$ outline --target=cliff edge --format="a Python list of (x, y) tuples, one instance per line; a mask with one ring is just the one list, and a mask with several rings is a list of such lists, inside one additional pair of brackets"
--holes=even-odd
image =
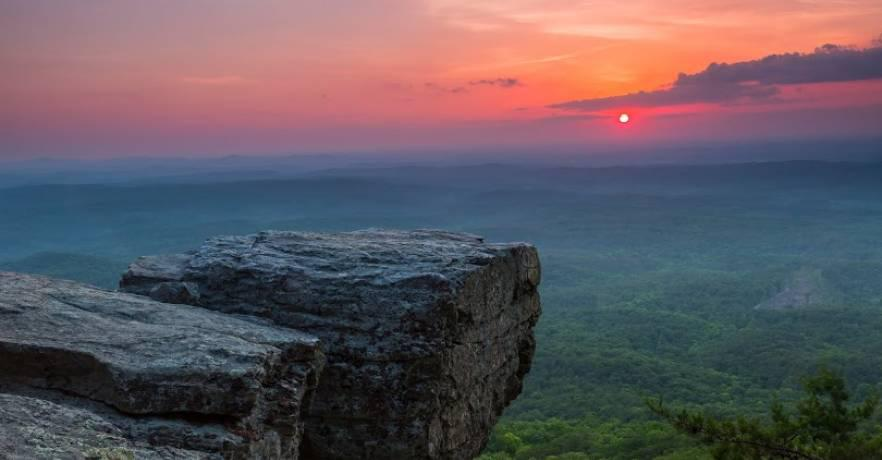
[(120, 283), (122, 292), (109, 292), (69, 282), (15, 274), (0, 274), (0, 424), (0, 449), (15, 449), (24, 458), (66, 458), (66, 453), (123, 448), (143, 458), (471, 459), (482, 450), (500, 413), (519, 394), (535, 349), (533, 330), (540, 313), (539, 294), (540, 269), (537, 251), (529, 244), (490, 244), (473, 235), (436, 231), (366, 231), (343, 233), (264, 232), (253, 235), (210, 238), (197, 250), (183, 254), (142, 257), (132, 264)]

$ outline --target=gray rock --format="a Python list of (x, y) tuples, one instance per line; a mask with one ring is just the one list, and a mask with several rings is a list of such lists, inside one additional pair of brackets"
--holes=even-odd
[(303, 456), (324, 459), (377, 458), (403, 459), (434, 458), (471, 459), (481, 451), (501, 411), (520, 393), (523, 379), (529, 369), (535, 346), (532, 330), (540, 313), (539, 294), (540, 270), (537, 250), (526, 244), (489, 244), (472, 235), (434, 231), (403, 232), (373, 230), (334, 234), (267, 232), (249, 236), (212, 238), (194, 253), (140, 258), (132, 264), (121, 280), (122, 290), (155, 297), (157, 286), (194, 285), (199, 297), (191, 296), (188, 303), (226, 312), (268, 317), (275, 323), (314, 334), (323, 341), (328, 359), (307, 423)]
[(0, 384), (0, 458), (12, 460), (57, 459), (121, 460), (125, 459), (164, 460), (202, 459), (221, 460), (222, 454), (152, 444), (145, 439), (137, 440), (134, 433), (149, 431), (160, 433), (162, 429), (171, 430), (178, 436), (187, 430), (191, 436), (216, 437), (221, 440), (228, 435), (218, 426), (198, 426), (156, 418), (133, 418), (124, 416), (102, 405), (86, 399), (70, 397), (59, 392), (39, 391), (26, 387), (19, 387)]
[[(260, 323), (255, 319), (225, 315), (194, 307), (160, 303), (141, 296), (105, 291), (76, 283), (40, 277), (0, 272), (0, 436), (34, 428), (28, 436), (2, 437), (15, 440), (10, 452), (21, 451), (22, 458), (82, 458), (87, 450), (117, 448), (141, 452), (137, 458), (198, 458), (202, 457), (284, 459), (297, 458), (303, 425), (300, 413), (307, 408), (324, 360), (317, 337)], [(83, 420), (83, 426), (71, 426), (70, 420)], [(36, 413), (45, 414), (39, 418), (28, 417)]]
[(822, 270), (804, 267), (790, 275), (774, 295), (755, 306), (755, 310), (776, 310), (780, 311), (791, 310), (796, 310), (826, 305), (834, 305), (843, 298), (833, 287), (825, 277)]
[(198, 288), (195, 284), (186, 282), (168, 282), (164, 283), (159, 283), (153, 287), (149, 293), (149, 297), (160, 302), (178, 304), (190, 304), (197, 303), (199, 299), (199, 293)]

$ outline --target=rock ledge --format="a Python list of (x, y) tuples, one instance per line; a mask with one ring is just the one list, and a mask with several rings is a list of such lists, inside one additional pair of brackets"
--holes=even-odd
[(334, 234), (267, 232), (247, 236), (211, 238), (194, 253), (145, 257), (135, 260), (121, 281), (121, 289), (166, 302), (188, 303), (224, 312), (266, 317), (277, 325), (297, 329), (321, 338), (328, 360), (307, 419), (303, 453), (307, 457), (327, 459), (370, 458), (472, 458), (479, 453), (501, 411), (520, 393), (523, 377), (528, 372), (535, 345), (532, 330), (541, 311), (537, 289), (541, 276), (536, 248), (526, 244), (489, 244), (472, 235), (435, 231), (364, 231)]
[(100, 290), (76, 283), (26, 275), (0, 272), (0, 450), (13, 458), (77, 458), (120, 450), (139, 458), (217, 458), (266, 459), (297, 458), (302, 428), (301, 412), (307, 410), (324, 358), (316, 337), (198, 308), (157, 302), (140, 296)]

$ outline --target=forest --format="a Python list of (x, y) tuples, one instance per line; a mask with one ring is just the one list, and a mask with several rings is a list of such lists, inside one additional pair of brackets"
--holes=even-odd
[(452, 229), (479, 234), (492, 241), (528, 241), (539, 247), (543, 266), (543, 315), (537, 329), (538, 352), (523, 392), (500, 421), (481, 460), (540, 459), (710, 459), (711, 449), (682, 434), (647, 407), (647, 400), (661, 398), (672, 407), (699, 410), (716, 417), (765, 416), (772, 401), (792, 404), (802, 396), (801, 379), (825, 367), (842, 374), (854, 399), (862, 400), (882, 390), (882, 180), (882, 164), (808, 161), (712, 165), (671, 165), (593, 168), (502, 164), (439, 166), (353, 167), (311, 171), (290, 178), (196, 181), (185, 178), (78, 184), (17, 183), (0, 189), (0, 269), (46, 274), (113, 288), (126, 265), (138, 255), (184, 251), (212, 235), (247, 233), (265, 229), (339, 231), (371, 227)]

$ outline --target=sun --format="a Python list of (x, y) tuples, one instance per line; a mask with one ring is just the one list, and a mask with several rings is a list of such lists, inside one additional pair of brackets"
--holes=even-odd
[(630, 117), (627, 113), (623, 113), (619, 115), (618, 120), (620, 123), (625, 124), (629, 122), (630, 121)]

